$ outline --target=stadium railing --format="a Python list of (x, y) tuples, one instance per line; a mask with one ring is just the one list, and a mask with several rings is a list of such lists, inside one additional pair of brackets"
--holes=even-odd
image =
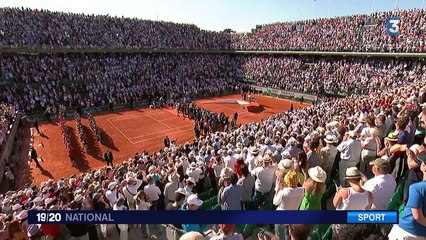
[(289, 99), (299, 101), (303, 98), (304, 101), (312, 103), (312, 102), (316, 102), (319, 98), (315, 95), (308, 94), (289, 91), (279, 89), (269, 88), (258, 86), (252, 86), (252, 88), (256, 91), (266, 95), (272, 96)]
[(7, 133), (6, 138), (2, 145), (0, 155), (0, 186), (2, 185), (2, 181), (4, 177), (6, 160), (9, 159), (14, 150), (17, 146), (17, 145), (16, 141), (14, 141), (16, 136), (18, 132), (18, 127), (20, 123), (22, 118), (21, 114), (17, 114), (14, 120), (11, 124), (9, 128)]

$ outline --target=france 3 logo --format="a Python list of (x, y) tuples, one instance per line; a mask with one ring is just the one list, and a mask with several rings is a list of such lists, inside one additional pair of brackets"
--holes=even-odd
[(399, 17), (391, 17), (386, 20), (386, 33), (391, 36), (394, 37), (398, 37), (400, 33), (400, 21)]

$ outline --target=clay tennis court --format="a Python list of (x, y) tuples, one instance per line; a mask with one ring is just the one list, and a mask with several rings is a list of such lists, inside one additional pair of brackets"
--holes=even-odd
[[(35, 164), (31, 162), (30, 180), (39, 183), (49, 178), (59, 179), (105, 166), (103, 154), (107, 148), (111, 150), (114, 156), (114, 163), (120, 162), (131, 157), (137, 152), (147, 151), (152, 152), (164, 147), (163, 140), (166, 135), (171, 139), (177, 139), (178, 145), (194, 139), (193, 122), (178, 116), (173, 109), (138, 109), (122, 112), (116, 112), (95, 116), (96, 124), (103, 129), (103, 140), (101, 144), (96, 141), (86, 118), (82, 118), (83, 130), (88, 137), (89, 145), (88, 152), (85, 154), (78, 139), (76, 124), (73, 119), (66, 122), (69, 127), (71, 144), (75, 150), (76, 166), (72, 165), (67, 155), (60, 128), (57, 123), (41, 124), (40, 129), (46, 137), (35, 135), (34, 145), (38, 153), (44, 160), (41, 164), (44, 169), (35, 168)], [(225, 97), (197, 100), (197, 105), (215, 112), (223, 112), (231, 117), (236, 110), (239, 114), (238, 123), (256, 122), (266, 118), (273, 114), (290, 109), (290, 101), (263, 96), (255, 96), (257, 102), (262, 108), (261, 112), (253, 113), (245, 110), (235, 101), (241, 98), (238, 94)], [(310, 105), (293, 102), (294, 108), (308, 107)], [(39, 146), (42, 141), (43, 146)]]

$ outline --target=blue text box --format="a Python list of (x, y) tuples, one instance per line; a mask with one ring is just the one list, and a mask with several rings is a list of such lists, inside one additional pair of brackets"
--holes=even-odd
[(30, 224), (44, 224), (48, 223), (63, 224), (222, 224), (317, 224), (346, 224), (347, 216), (347, 211), (267, 211), (201, 211), (203, 210), (196, 211), (113, 211), (111, 210), (101, 211), (39, 211), (31, 210), (28, 214), (28, 220)]
[(347, 223), (358, 224), (397, 224), (398, 222), (398, 215), (396, 211), (351, 211), (347, 213)]

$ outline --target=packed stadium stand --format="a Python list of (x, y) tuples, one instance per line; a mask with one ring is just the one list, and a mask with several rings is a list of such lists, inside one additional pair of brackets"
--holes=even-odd
[[(32, 209), (135, 210), (189, 210), (203, 209), (208, 210), (399, 210), (401, 219), (400, 225), (318, 225), (307, 228), (312, 239), (385, 239), (408, 233), (419, 239), (425, 239), (425, 226), (411, 215), (412, 204), (425, 198), (417, 189), (425, 187), (426, 157), (425, 142), (426, 114), (426, 65), (424, 59), (426, 40), (426, 10), (408, 10), (257, 26), (251, 33), (226, 33), (201, 30), (195, 25), (101, 16), (2, 7), (0, 11), (0, 72), (1, 152), (0, 239), (12, 239), (20, 235), (46, 236), (52, 239), (66, 239), (71, 236), (81, 239), (126, 239), (129, 227), (130, 239), (177, 239), (186, 232), (198, 231), (211, 238), (211, 226), (177, 225), (138, 225), (132, 226), (82, 225), (78, 227), (46, 224), (27, 226), (28, 211)], [(21, 168), (36, 167), (30, 161), (43, 164), (33, 140), (36, 135), (41, 135), (37, 121), (58, 121), (63, 133), (64, 149), (74, 161), (65, 122), (66, 111), (72, 111), (78, 129), (82, 128), (81, 118), (89, 118), (91, 131), (98, 136), (100, 130), (90, 109), (121, 104), (129, 106), (142, 101), (174, 110), (200, 125), (217, 121), (224, 125), (212, 131), (201, 133), (191, 142), (181, 144), (168, 140), (154, 155), (142, 150), (128, 159), (115, 159), (105, 151), (104, 160), (112, 165), (71, 176), (35, 183), (20, 178)], [(310, 107), (282, 112), (256, 123), (237, 124), (225, 121), (227, 117), (190, 104), (190, 99), (244, 92), (255, 93), (256, 86), (315, 96), (317, 100)], [(345, 53), (332, 57), (241, 53), (236, 51), (286, 51), (419, 53), (418, 57), (344, 57)], [(259, 231), (286, 239), (290, 225), (253, 225), (247, 224), (221, 230), (237, 239), (255, 239)], [(386, 19), (398, 15), (402, 23), (399, 37), (388, 36), (385, 30)], [(204, 50), (200, 52), (155, 52), (160, 49), (183, 50)], [(105, 50), (105, 53), (87, 53), (86, 49)], [(79, 140), (84, 145), (86, 136), (79, 130)], [(114, 49), (132, 49), (136, 52), (114, 52)], [(48, 48), (49, 53), (28, 53)], [(22, 133), (30, 127), (29, 137)], [(238, 195), (240, 199), (230, 198), (230, 194)], [(226, 50), (219, 54), (212, 50)], [(201, 201), (194, 199), (195, 192)], [(302, 101), (298, 97), (290, 101)]]
[[(196, 25), (142, 20), (138, 19), (63, 13), (44, 10), (38, 10), (11, 8), (1, 8), (0, 17), (5, 20), (2, 23), (1, 42), (4, 47), (19, 48), (130, 48), (165, 49), (197, 49), (224, 50), (228, 49), (249, 50), (290, 50), (313, 51), (352, 51), (375, 52), (424, 52), (426, 43), (425, 28), (426, 15), (424, 9), (408, 10), (403, 10), (396, 12), (386, 12), (326, 19), (319, 19), (288, 23), (279, 23), (258, 26), (252, 33), (238, 34), (200, 30)], [(384, 29), (386, 19), (395, 15), (399, 16), (402, 25), (400, 37), (395, 38), (389, 37)]]

